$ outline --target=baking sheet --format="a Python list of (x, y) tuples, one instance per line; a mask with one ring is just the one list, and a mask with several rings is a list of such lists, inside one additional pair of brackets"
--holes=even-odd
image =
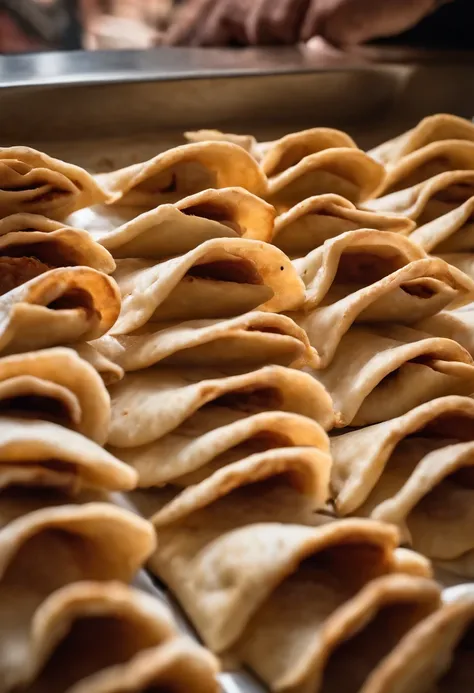
[(474, 114), (474, 61), (446, 55), (446, 60), (415, 65), (410, 63), (373, 65), (347, 62), (323, 69), (295, 48), (233, 50), (163, 49), (148, 52), (134, 51), (102, 53), (51, 53), (0, 58), (0, 141), (1, 145), (24, 144), (38, 147), (91, 169), (108, 169), (148, 158), (165, 147), (180, 142), (182, 130), (214, 127), (230, 131), (251, 132), (263, 139), (277, 137), (294, 130), (321, 125), (341, 127), (355, 137), (361, 147), (367, 148), (411, 126), (424, 116), (436, 112), (449, 112), (471, 118)]
[[(296, 49), (263, 50), (251, 49), (242, 51), (161, 49), (160, 51), (108, 53), (56, 53), (0, 58), (0, 146), (28, 145), (82, 166), (93, 172), (110, 170), (148, 159), (167, 148), (183, 143), (182, 131), (204, 127), (252, 134), (265, 141), (299, 129), (321, 125), (343, 128), (366, 149), (413, 126), (422, 117), (437, 112), (448, 112), (470, 118), (474, 115), (474, 58), (445, 55), (443, 59), (425, 64), (404, 64), (316, 66)], [(177, 604), (164, 588), (143, 571), (136, 577), (138, 586), (169, 604), (182, 628), (192, 636), (197, 637)], [(221, 682), (224, 693), (264, 693), (264, 687), (245, 671), (222, 673)], [(447, 599), (461, 589), (451, 575), (439, 572), (436, 577), (450, 588), (446, 593)], [(130, 508), (130, 503), (121, 496), (116, 501)]]

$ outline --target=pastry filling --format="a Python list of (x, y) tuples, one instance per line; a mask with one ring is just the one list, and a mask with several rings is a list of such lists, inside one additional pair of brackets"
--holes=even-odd
[(52, 268), (35, 257), (28, 257), (22, 256), (20, 257), (0, 257), (0, 295), (5, 294), (45, 272)]

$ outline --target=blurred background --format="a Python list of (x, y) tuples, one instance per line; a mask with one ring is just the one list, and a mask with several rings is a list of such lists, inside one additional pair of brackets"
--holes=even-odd
[(205, 46), (228, 45), (232, 46), (293, 44), (319, 37), (336, 48), (357, 44), (382, 45), (386, 43), (436, 49), (455, 49), (470, 50), (474, 48), (473, 19), (473, 0), (0, 0), (0, 50), (2, 54), (50, 50), (147, 49), (161, 44)]
[(0, 0), (0, 49), (2, 53), (9, 53), (48, 50), (73, 50), (82, 48), (86, 50), (148, 48), (155, 45), (157, 38), (169, 23), (174, 0)]

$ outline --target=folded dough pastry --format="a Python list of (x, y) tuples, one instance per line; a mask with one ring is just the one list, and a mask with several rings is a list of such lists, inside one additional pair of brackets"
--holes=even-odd
[(377, 322), (386, 321), (409, 324), (434, 314), (447, 306), (454, 308), (473, 300), (474, 281), (439, 258), (428, 258), (420, 247), (400, 234), (363, 229), (348, 232), (328, 241), (305, 257), (292, 262), (307, 287), (303, 312), (291, 316), (307, 331), (310, 342), (318, 351), (323, 367), (329, 363), (342, 337), (354, 322)]
[(115, 263), (110, 253), (98, 243), (85, 231), (69, 227), (40, 215), (23, 213), (11, 215), (0, 220), (0, 258), (12, 258), (27, 259), (43, 264), (47, 270), (57, 267), (80, 266), (87, 266), (108, 274), (115, 270)]
[(53, 158), (29, 147), (16, 146), (7, 148), (0, 148), (0, 218), (15, 213), (33, 213), (42, 214), (53, 219), (62, 219), (76, 210), (106, 201), (107, 195), (93, 177), (80, 167)]
[(313, 376), (326, 388), (333, 400), (337, 426), (363, 426), (388, 420), (406, 413), (412, 408), (438, 397), (451, 394), (468, 395), (474, 392), (474, 364), (468, 352), (453, 340), (428, 336), (410, 327), (381, 325), (369, 328), (353, 327), (342, 339), (333, 360), (326, 369), (312, 372)]
[(107, 503), (87, 503), (83, 505), (58, 505), (65, 502), (71, 503), (71, 499), (56, 490), (5, 489), (0, 496), (0, 615), (2, 626), (0, 637), (0, 680), (3, 690), (10, 690), (23, 676), (29, 661), (29, 643), (25, 635), (30, 633), (32, 616), (44, 600), (56, 590), (79, 580), (113, 580), (130, 581), (143, 562), (154, 548), (154, 533), (149, 523), (134, 514)]
[(307, 156), (311, 155), (330, 148), (343, 147), (357, 149), (357, 145), (349, 135), (339, 130), (321, 127), (304, 130), (286, 135), (277, 140), (265, 142), (259, 142), (251, 136), (229, 134), (214, 130), (202, 130), (195, 132), (185, 132), (186, 140), (193, 142), (212, 141), (225, 141), (232, 142), (246, 149), (260, 164), (264, 172), (269, 178), (278, 174), (297, 164)]
[(266, 199), (282, 214), (298, 203), (311, 196), (326, 193), (333, 193), (341, 195), (357, 205), (370, 198), (375, 197), (385, 178), (385, 169), (358, 148), (336, 147), (306, 156), (297, 163), (269, 179)]
[[(191, 689), (207, 693), (217, 693), (217, 664), (212, 655), (199, 646), (179, 636), (169, 610), (154, 597), (117, 583), (100, 583), (83, 581), (57, 590), (37, 609), (32, 623), (30, 641), (24, 643), (24, 648), (29, 650), (30, 661), (22, 683), (28, 693), (122, 693), (169, 686), (174, 690), (184, 692), (183, 684), (193, 673), (196, 678)], [(183, 668), (183, 673), (178, 673), (178, 662)]]
[(205, 318), (231, 317), (257, 308), (273, 312), (296, 309), (302, 305), (304, 297), (303, 284), (288, 258), (277, 248), (263, 242), (241, 239), (215, 239), (206, 242), (185, 255), (159, 263), (151, 260), (127, 259), (117, 261), (117, 269), (114, 275), (122, 294), (122, 307), (120, 316), (112, 330), (112, 334), (126, 334), (142, 326), (148, 321), (157, 322)]
[[(252, 507), (245, 505), (239, 514), (238, 507), (222, 500), (194, 514), (188, 507), (188, 516), (164, 526), (163, 521), (158, 526), (160, 541), (159, 548), (150, 560), (150, 566), (173, 590), (206, 643), (217, 652), (237, 651), (245, 662), (263, 641), (272, 638), (272, 647), (266, 648), (267, 670), (264, 675), (273, 691), (277, 681), (288, 675), (305, 657), (321, 624), (334, 610), (356, 594), (370, 580), (393, 571), (393, 550), (398, 538), (393, 527), (366, 520), (344, 520), (326, 523), (318, 527), (290, 524), (289, 499), (279, 501), (275, 492), (271, 503), (274, 520), (248, 524), (265, 513), (267, 498), (265, 489), (260, 482), (254, 490)], [(220, 507), (229, 508), (233, 518), (219, 511)], [(265, 503), (258, 502), (258, 487)], [(260, 674), (265, 669), (265, 661), (260, 661)], [(243, 511), (248, 509), (248, 518)]]
[(149, 323), (127, 335), (106, 335), (93, 342), (93, 346), (105, 357), (116, 363), (126, 371), (140, 370), (156, 364), (186, 366), (220, 366), (250, 369), (269, 364), (299, 367), (307, 364), (317, 367), (319, 362), (317, 353), (310, 345), (306, 333), (291, 319), (283, 315), (258, 311), (252, 311), (239, 317), (219, 320), (195, 320), (173, 324)]
[(0, 487), (10, 486), (13, 482), (34, 486), (46, 485), (51, 486), (59, 484), (74, 488), (93, 487), (114, 491), (129, 490), (137, 486), (137, 474), (129, 466), (125, 465), (97, 444), (74, 432), (46, 421), (34, 421), (2, 416), (0, 420)]
[(402, 215), (416, 221), (418, 225), (423, 225), (451, 211), (474, 195), (474, 173), (470, 170), (453, 170), (441, 173), (411, 187), (387, 194), (364, 203), (364, 209), (380, 213), (390, 213)]
[(460, 344), (474, 357), (474, 304), (468, 304), (464, 309), (455, 311), (443, 311), (431, 317), (425, 319), (416, 324), (415, 328), (434, 336), (452, 339)]
[(307, 198), (279, 216), (276, 220), (272, 243), (281, 249), (292, 259), (301, 257), (320, 246), (326, 241), (348, 231), (359, 229), (373, 229), (381, 231), (389, 231), (406, 235), (414, 229), (415, 223), (407, 218), (394, 214), (369, 212), (358, 209), (350, 202), (339, 195), (331, 194), (324, 194)]
[(393, 469), (389, 466), (379, 482), (374, 494), (376, 498), (369, 498), (372, 517), (395, 524), (400, 527), (406, 542), (444, 568), (464, 577), (474, 577), (474, 550), (473, 515), (472, 510), (474, 498), (473, 484), (474, 442), (449, 444), (449, 439), (444, 447), (439, 448), (439, 442), (433, 444), (429, 441), (413, 442), (401, 447), (399, 456)]
[(94, 369), (76, 353), (72, 349), (54, 348), (14, 355), (0, 358), (0, 415), (49, 420), (64, 425), (77, 431), (101, 444), (106, 441), (110, 418), (110, 398), (102, 380)]
[(403, 157), (432, 143), (447, 140), (455, 140), (474, 141), (474, 126), (471, 121), (454, 115), (446, 114), (436, 114), (423, 119), (413, 128), (390, 140), (385, 142), (369, 151), (369, 155), (384, 165), (394, 165)]
[(158, 648), (144, 651), (123, 667), (114, 668), (94, 677), (93, 681), (87, 680), (82, 682), (69, 691), (69, 693), (141, 693), (146, 690), (166, 691), (170, 690), (174, 693), (220, 693), (221, 688), (216, 677), (218, 663), (212, 654), (186, 637), (170, 640)]
[(111, 446), (125, 448), (134, 448), (157, 440), (176, 429), (185, 422), (192, 426), (192, 417), (199, 411), (210, 412), (214, 417), (227, 416), (231, 420), (244, 419), (250, 415), (262, 412), (281, 411), (300, 414), (320, 423), (326, 431), (333, 426), (333, 412), (331, 400), (324, 388), (307, 373), (278, 366), (268, 366), (246, 374), (228, 376), (216, 370), (194, 369), (150, 369), (127, 374), (123, 380), (110, 387), (112, 414), (108, 441)]
[(314, 512), (322, 508), (329, 496), (329, 484), (331, 460), (327, 450), (308, 447), (283, 448), (254, 454), (244, 459), (239, 459), (201, 479), (197, 483), (187, 488), (167, 502), (171, 494), (166, 490), (135, 494), (139, 507), (145, 510), (146, 515), (153, 513), (151, 520), (157, 530), (178, 523), (215, 536), (245, 524), (267, 522), (277, 519), (281, 522), (299, 523), (311, 525), (321, 523), (320, 517)]
[[(474, 576), (474, 536), (471, 530), (472, 523), (471, 509), (474, 497), (472, 487), (472, 468), (474, 464), (474, 407), (472, 399), (463, 397), (445, 397), (427, 403), (396, 419), (337, 437), (331, 442), (334, 455), (333, 483), (338, 511), (343, 514), (354, 513), (393, 523), (399, 527), (406, 542), (433, 560), (441, 562), (443, 567), (465, 576)], [(362, 449), (366, 452), (362, 458), (353, 451)]]
[[(474, 401), (471, 397), (455, 396), (446, 396), (429, 401), (412, 409), (403, 415), (393, 419), (340, 435), (331, 438), (331, 451), (333, 458), (333, 466), (331, 480), (336, 510), (341, 515), (358, 513), (359, 509), (366, 507), (374, 508), (381, 500), (381, 495), (377, 488), (379, 484), (389, 496), (395, 488), (385, 489), (384, 475), (390, 478), (404, 470), (403, 457), (410, 458), (417, 464), (416, 453), (424, 454), (438, 448), (443, 448), (456, 442), (474, 440)], [(408, 469), (407, 480), (411, 473)]]
[(405, 636), (373, 673), (359, 693), (458, 693), (464, 693), (473, 689), (474, 683), (474, 674), (472, 666), (472, 651), (474, 612), (474, 600), (472, 593), (451, 604), (447, 604), (422, 621)]
[(138, 485), (142, 487), (161, 486), (169, 482), (179, 487), (197, 483), (214, 472), (235, 462), (262, 453), (264, 458), (278, 459), (279, 455), (283, 461), (287, 455), (298, 454), (311, 457), (317, 456), (313, 448), (327, 453), (329, 449), (328, 439), (321, 426), (316, 422), (304, 416), (287, 412), (263, 412), (236, 419), (235, 412), (223, 410), (209, 410), (204, 408), (171, 433), (151, 443), (133, 448), (110, 448), (111, 452), (115, 453), (137, 471), (139, 476)]
[(0, 353), (9, 353), (37, 349), (85, 340), (98, 338), (112, 327), (120, 312), (120, 295), (116, 283), (109, 277), (90, 268), (82, 267), (53, 269), (22, 284), (22, 272), (17, 273), (16, 287), (0, 296)]
[(258, 196), (262, 196), (266, 193), (267, 184), (265, 176), (253, 158), (242, 147), (226, 142), (203, 142), (179, 146), (168, 150), (145, 162), (132, 165), (122, 169), (96, 176), (96, 182), (109, 193), (113, 203), (150, 209), (164, 203), (172, 203), (192, 194), (212, 188), (242, 187)]
[(381, 183), (374, 197), (379, 197), (410, 188), (431, 178), (441, 173), (461, 170), (470, 171), (474, 170), (474, 141), (462, 141), (453, 139), (433, 142), (405, 156), (389, 169), (385, 178)]
[(84, 209), (71, 217), (79, 227), (87, 230), (99, 244), (111, 252), (115, 258), (148, 258), (157, 260), (188, 252), (207, 240), (215, 238), (247, 238), (269, 242), (272, 235), (275, 210), (267, 203), (243, 188), (207, 189), (172, 204), (163, 204), (151, 210), (138, 215), (136, 208), (130, 208), (131, 220), (122, 223), (123, 209), (115, 206)]
[[(306, 585), (303, 591), (301, 583), (277, 588), (271, 598), (255, 616), (243, 638), (239, 650), (245, 663), (276, 691), (292, 690), (296, 693), (320, 693), (327, 692), (350, 693), (360, 690), (372, 671), (413, 627), (436, 610), (440, 603), (439, 588), (435, 582), (426, 579), (403, 575), (388, 575), (373, 579), (344, 603), (337, 603), (341, 595), (322, 584)], [(319, 579), (317, 559), (313, 570), (307, 567), (306, 581)]]

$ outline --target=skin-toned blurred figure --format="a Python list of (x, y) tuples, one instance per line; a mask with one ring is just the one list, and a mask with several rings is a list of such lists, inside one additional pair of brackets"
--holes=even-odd
[(210, 45), (245, 44), (255, 45), (268, 44), (293, 44), (319, 36), (335, 46), (348, 46), (362, 43), (374, 37), (393, 36), (414, 25), (442, 4), (437, 0), (189, 0), (177, 17), (166, 38), (170, 44), (202, 46)]
[[(184, 46), (229, 46), (305, 44), (319, 51), (322, 46), (339, 53), (349, 52), (358, 45), (386, 37), (397, 37), (409, 44), (413, 42), (431, 47), (472, 48), (472, 0), (0, 0), (0, 52), (56, 48), (146, 48), (162, 44)], [(54, 40), (29, 30), (20, 15), (33, 6), (52, 15), (62, 10), (70, 16), (69, 31)]]

